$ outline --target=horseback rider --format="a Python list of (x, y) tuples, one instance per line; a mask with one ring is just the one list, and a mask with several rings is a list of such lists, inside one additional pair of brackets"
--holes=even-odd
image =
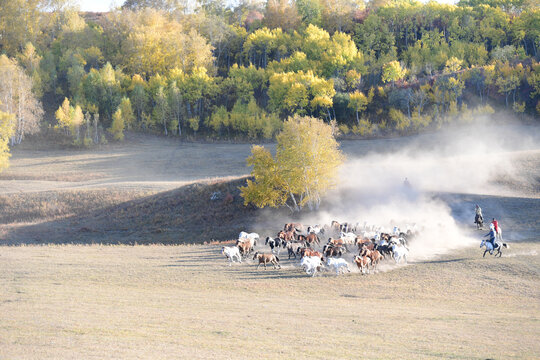
[(498, 222), (494, 217), (491, 224), (493, 225), (493, 226), (495, 230), (497, 239), (498, 240), (502, 241), (501, 229), (500, 228)]
[(478, 206), (480, 205), (476, 204), (475, 211), (476, 215), (475, 216), (475, 223), (479, 223), (483, 222), (483, 220), (482, 209)]
[(403, 184), (405, 188), (411, 188), (411, 185), (409, 181), (408, 182), (408, 178), (405, 178), (404, 182)]
[(493, 226), (496, 232), (498, 233), (499, 231), (498, 225), (498, 221), (494, 218), (493, 217), (492, 222)]
[(488, 240), (492, 245), (493, 249), (497, 248), (495, 242), (497, 234), (494, 226), (492, 222), (490, 225), (490, 232), (483, 236), (485, 237), (490, 236), (489, 240)]

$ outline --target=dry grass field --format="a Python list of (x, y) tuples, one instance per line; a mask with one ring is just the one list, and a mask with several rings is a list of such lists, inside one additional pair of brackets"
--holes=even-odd
[[(76, 359), (131, 358), (304, 359), (452, 359), (532, 359), (540, 357), (540, 241), (540, 147), (497, 155), (516, 165), (515, 173), (493, 179), (496, 186), (481, 193), (450, 187), (432, 195), (444, 203), (455, 220), (465, 228), (471, 228), (471, 213), (475, 203), (481, 203), (487, 216), (503, 218), (505, 238), (511, 245), (502, 258), (482, 257), (478, 244), (398, 267), (386, 264), (381, 272), (365, 276), (355, 272), (337, 277), (328, 271), (311, 279), (281, 253), (283, 270), (258, 270), (251, 260), (229, 267), (214, 240), (233, 240), (240, 230), (259, 231), (265, 237), (290, 218), (282, 211), (269, 212), (243, 206), (237, 187), (245, 182), (245, 159), (249, 154), (249, 144), (196, 144), (151, 137), (132, 136), (127, 143), (93, 150), (55, 150), (15, 149), (9, 170), (0, 175), (0, 359)], [(422, 137), (365, 141), (343, 141), (342, 148), (350, 156), (362, 156), (370, 152), (400, 154), (410, 143), (419, 142), (428, 155), (439, 140), (428, 135)], [(209, 200), (216, 191), (222, 195), (217, 201)], [(473, 238), (480, 238), (483, 232), (470, 231)], [(224, 194), (233, 194), (233, 201), (224, 201)], [(453, 160), (459, 176), (462, 164)], [(483, 158), (479, 167), (491, 166)]]
[(0, 248), (0, 359), (97, 359), (110, 358), (253, 359), (360, 359), (536, 359), (540, 351), (538, 336), (540, 329), (540, 267), (538, 243), (516, 243), (500, 258), (481, 258), (481, 250), (476, 247), (464, 249), (436, 260), (416, 263), (376, 274), (364, 275), (355, 272), (338, 277), (328, 272), (310, 278), (297, 267), (297, 263), (282, 256), (283, 270), (257, 270), (253, 261), (229, 267), (217, 246), (194, 245), (190, 246), (28, 246)]

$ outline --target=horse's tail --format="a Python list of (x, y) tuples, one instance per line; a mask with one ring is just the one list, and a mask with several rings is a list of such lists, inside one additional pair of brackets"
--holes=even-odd
[(275, 259), (279, 262), (281, 260), (277, 257), (279, 256), (274, 255)]

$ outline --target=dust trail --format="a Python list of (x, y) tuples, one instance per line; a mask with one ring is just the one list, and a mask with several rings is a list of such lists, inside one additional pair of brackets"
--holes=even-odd
[[(348, 159), (340, 171), (338, 187), (325, 197), (322, 208), (317, 212), (304, 214), (292, 221), (307, 224), (330, 224), (332, 220), (354, 224), (380, 227), (388, 233), (397, 225), (403, 232), (409, 228), (418, 230), (419, 235), (411, 242), (408, 260), (413, 262), (430, 259), (460, 248), (479, 245), (483, 232), (474, 231), (474, 203), (483, 195), (490, 195), (489, 208), (483, 212), (487, 221), (486, 215), (513, 211), (517, 217), (516, 204), (511, 207), (500, 201), (500, 196), (521, 196), (514, 184), (528, 184), (532, 190), (540, 178), (540, 170), (536, 166), (540, 152), (540, 133), (538, 126), (506, 125), (491, 123), (489, 119), (484, 119), (472, 125), (454, 127), (432, 134), (425, 134), (401, 139), (349, 142), (343, 143)], [(273, 229), (260, 234), (275, 236), (285, 223), (293, 220), (275, 217), (263, 212), (258, 223), (260, 229)], [(523, 171), (523, 164), (514, 160), (523, 153), (532, 154), (532, 170)], [(524, 230), (504, 222), (506, 235), (512, 232), (512, 239), (517, 239)], [(393, 269), (395, 265), (390, 261), (380, 268), (381, 272)], [(354, 269), (351, 252), (345, 256)], [(411, 186), (403, 185), (406, 177)], [(515, 190), (514, 195), (508, 193)]]
[(537, 251), (533, 250), (531, 251), (526, 251), (511, 253), (501, 255), (504, 257), (508, 257), (525, 256), (536, 256), (538, 255)]
[[(512, 177), (520, 172), (511, 156), (513, 152), (540, 149), (540, 137), (536, 131), (532, 131), (527, 127), (508, 126), (502, 127), (486, 126), (482, 122), (471, 126), (454, 128), (434, 134), (418, 136), (407, 141), (401, 146), (389, 151), (368, 152), (360, 156), (351, 157), (341, 170), (338, 189), (328, 196), (326, 207), (315, 216), (306, 216), (305, 223), (327, 223), (335, 221), (381, 226), (388, 232), (396, 225), (403, 231), (409, 228), (418, 230), (420, 235), (411, 242), (409, 260), (425, 260), (458, 248), (479, 244), (478, 234), (471, 236), (474, 208), (469, 204), (453, 204), (452, 210), (446, 201), (452, 197), (443, 200), (438, 193), (499, 194), (502, 190), (496, 181), (500, 176)], [(468, 215), (465, 219), (454, 218), (453, 211)], [(403, 184), (406, 177), (411, 186)]]

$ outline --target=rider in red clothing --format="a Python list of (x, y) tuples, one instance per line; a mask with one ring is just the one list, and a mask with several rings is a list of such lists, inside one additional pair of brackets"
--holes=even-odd
[(494, 218), (493, 217), (492, 223), (494, 226), (496, 233), (498, 233), (499, 232), (498, 223), (496, 219)]

